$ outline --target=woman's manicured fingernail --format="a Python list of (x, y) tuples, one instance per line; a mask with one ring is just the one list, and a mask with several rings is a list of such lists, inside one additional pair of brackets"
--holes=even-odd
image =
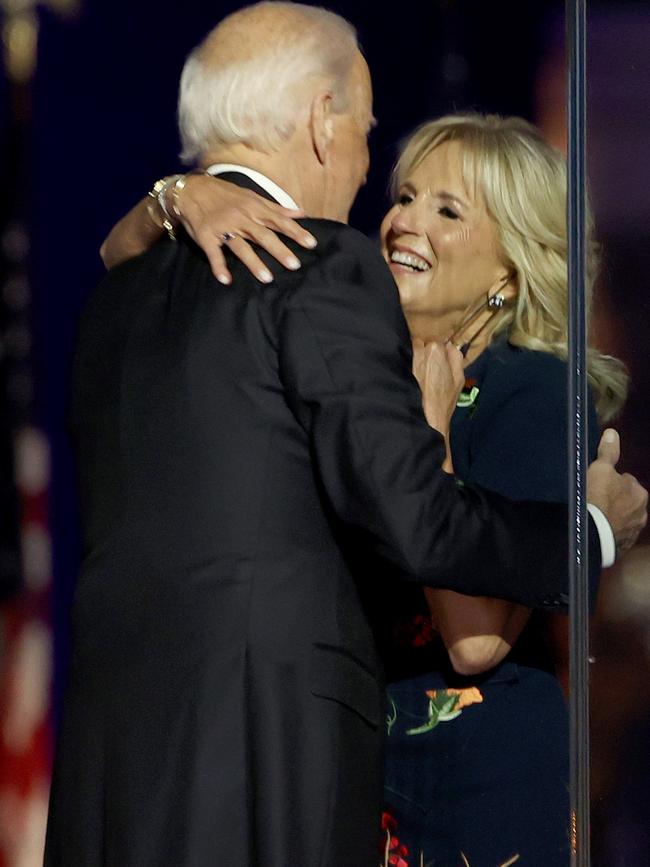
[(305, 246), (312, 249), (316, 247), (318, 242), (316, 238), (312, 236), (306, 236), (304, 240), (304, 242)]
[(285, 263), (288, 268), (294, 270), (298, 270), (301, 266), (301, 262), (294, 256), (286, 258)]
[(221, 284), (226, 285), (230, 285), (231, 281), (231, 279), (228, 275), (222, 274), (218, 274), (217, 279)]
[(270, 271), (265, 269), (258, 272), (258, 277), (260, 281), (265, 283), (269, 283), (273, 281), (273, 276)]

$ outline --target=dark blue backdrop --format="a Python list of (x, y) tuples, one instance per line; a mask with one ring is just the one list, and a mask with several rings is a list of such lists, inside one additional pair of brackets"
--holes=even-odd
[[(34, 121), (29, 170), (33, 243), (32, 266), (36, 298), (39, 404), (53, 447), (52, 518), (54, 553), (57, 709), (67, 661), (67, 616), (78, 565), (78, 537), (72, 461), (65, 430), (65, 410), (76, 319), (86, 296), (103, 272), (97, 251), (111, 224), (150, 187), (152, 181), (178, 167), (175, 110), (177, 82), (185, 55), (219, 19), (243, 3), (206, 4), (197, 0), (172, 5), (156, 0), (87, 0), (78, 18), (68, 22), (43, 12), (40, 59), (34, 94)], [(380, 122), (371, 144), (374, 165), (353, 213), (352, 224), (373, 234), (386, 205), (385, 188), (397, 141), (423, 119), (454, 109), (470, 107), (531, 116), (532, 87), (547, 1), (502, 2), (497, 16), (491, 3), (404, 0), (392, 6), (344, 0), (325, 4), (349, 18), (357, 26), (375, 83), (375, 112)]]

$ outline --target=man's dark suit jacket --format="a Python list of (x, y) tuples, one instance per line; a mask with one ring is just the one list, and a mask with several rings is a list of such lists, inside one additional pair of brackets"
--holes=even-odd
[[(163, 241), (146, 254), (111, 271), (90, 300), (81, 327), (73, 400), (86, 554), (73, 609), (73, 666), (54, 775), (46, 857), (47, 867), (272, 867), (376, 867), (378, 859), (383, 703), (382, 672), (362, 598), (371, 588), (378, 561), (410, 580), (475, 594), (502, 596), (533, 607), (566, 590), (566, 508), (545, 504), (515, 504), (491, 493), (461, 489), (442, 470), (444, 441), (424, 420), (419, 389), (411, 373), (410, 339), (392, 278), (372, 242), (344, 224), (311, 219), (304, 223), (320, 240), (296, 274), (277, 268), (275, 283), (264, 287), (235, 262), (233, 286), (217, 284), (202, 253), (190, 241)], [(237, 175), (230, 180), (255, 187)]]

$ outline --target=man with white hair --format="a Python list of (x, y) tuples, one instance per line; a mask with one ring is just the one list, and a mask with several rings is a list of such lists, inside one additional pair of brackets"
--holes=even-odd
[[(410, 341), (395, 287), (375, 247), (344, 223), (368, 166), (367, 134), (372, 124), (370, 77), (350, 24), (329, 12), (297, 4), (260, 2), (225, 19), (190, 57), (183, 73), (179, 114), (186, 156), (231, 181), (289, 206), (297, 201), (313, 218), (303, 224), (319, 240), (297, 273), (278, 273), (272, 285), (262, 286), (235, 262), (232, 288), (216, 285), (206, 258), (190, 239), (166, 239), (149, 252), (111, 271), (92, 297), (81, 326), (73, 404), (86, 554), (74, 604), (73, 663), (54, 776), (45, 863), (49, 867), (375, 867), (378, 859), (383, 703), (382, 674), (366, 608), (379, 564), (408, 580), (537, 606), (559, 600), (566, 561), (566, 509), (546, 504), (515, 504), (487, 492), (461, 490), (444, 471), (445, 439), (426, 423), (411, 368)], [(615, 519), (611, 503), (625, 493), (625, 484), (605, 465), (599, 503), (615, 525), (629, 528), (630, 517)], [(442, 350), (437, 357), (443, 387), (461, 372), (460, 360)], [(445, 427), (449, 408), (440, 406), (439, 427)]]

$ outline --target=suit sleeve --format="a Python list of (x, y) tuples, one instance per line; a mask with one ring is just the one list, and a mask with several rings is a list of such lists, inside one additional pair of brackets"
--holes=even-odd
[[(442, 468), (445, 451), (443, 437), (427, 425), (422, 409), (420, 391), (411, 371), (410, 339), (394, 284), (382, 260), (366, 238), (342, 225), (324, 246), (319, 259), (306, 270), (299, 287), (286, 299), (279, 327), (280, 367), (289, 403), (310, 438), (316, 471), (337, 519), (356, 531), (360, 541), (408, 580), (469, 594), (499, 597), (532, 607), (552, 606), (566, 591), (567, 507), (548, 503), (513, 502), (493, 492), (460, 487)], [(521, 573), (531, 576), (522, 586)]]

